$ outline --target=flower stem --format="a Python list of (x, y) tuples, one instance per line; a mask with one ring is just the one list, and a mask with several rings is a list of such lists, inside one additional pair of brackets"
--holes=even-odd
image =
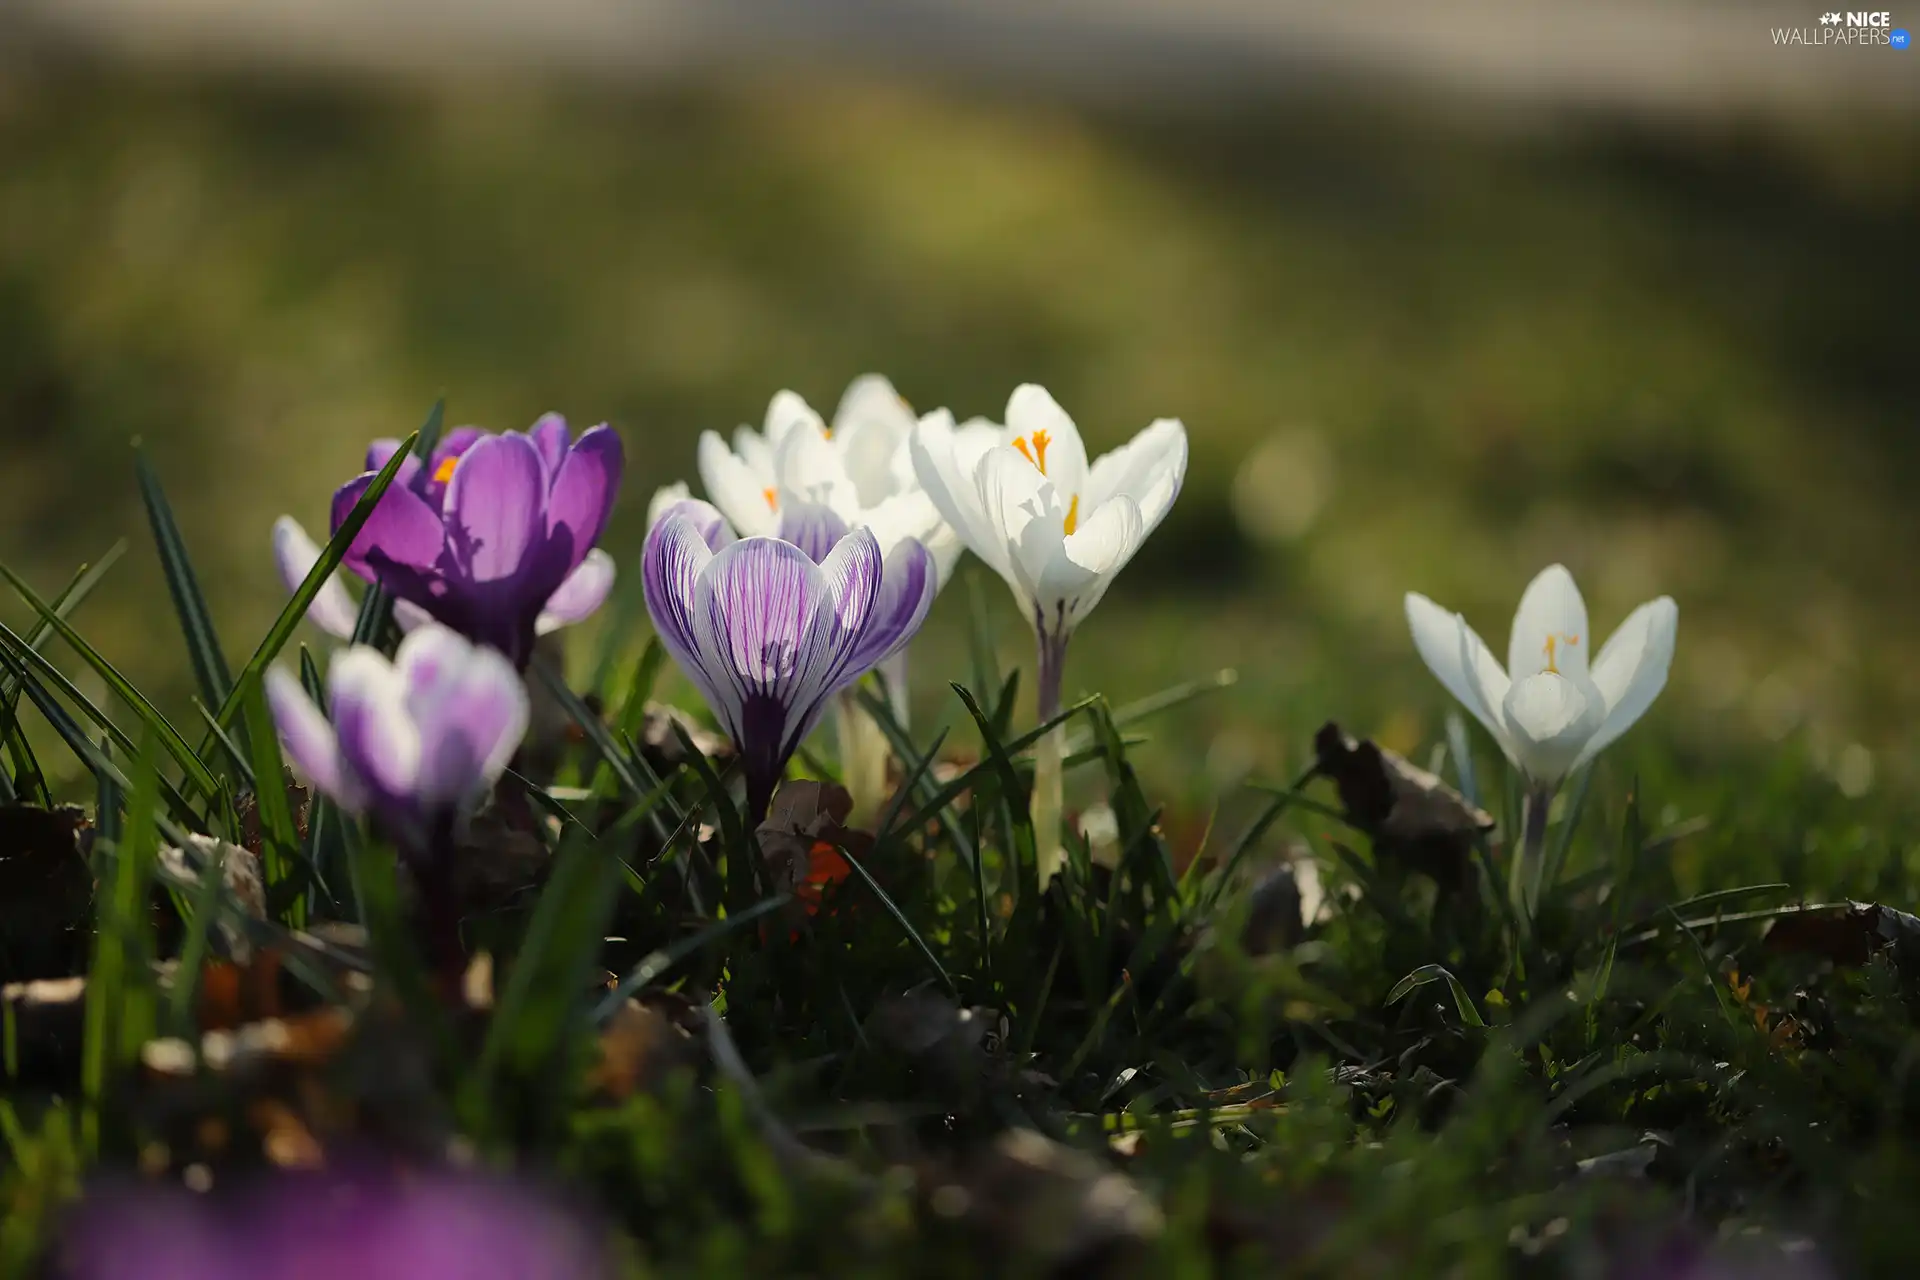
[[(1060, 726), (1043, 736), (1036, 747), (1034, 788), (1030, 811), (1035, 834), (1038, 882), (1042, 891), (1065, 864), (1065, 851), (1062, 839), (1064, 726)], [(1042, 724), (1059, 714), (1066, 643), (1065, 635), (1055, 637), (1041, 632), (1038, 644), (1037, 715)]]
[(838, 741), (843, 781), (852, 798), (853, 805), (850, 821), (853, 826), (864, 827), (879, 815), (887, 798), (887, 779), (890, 754), (888, 740), (876, 721), (856, 702), (853, 690), (847, 690), (835, 698), (835, 728)]
[(449, 822), (432, 837), (425, 855), (414, 861), (412, 869), (418, 894), (423, 944), (441, 996), (457, 1007), (464, 1002), (468, 958), (462, 941), (460, 903), (455, 874), (457, 851), (453, 829)]
[(1536, 906), (1540, 887), (1539, 883), (1549, 813), (1556, 789), (1555, 785), (1542, 785), (1529, 782), (1522, 798), (1522, 833), (1509, 872), (1509, 898), (1517, 915), (1524, 921), (1531, 921)]

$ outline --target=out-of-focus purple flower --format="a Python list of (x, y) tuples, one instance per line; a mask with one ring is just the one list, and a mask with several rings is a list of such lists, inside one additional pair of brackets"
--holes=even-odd
[(81, 1204), (60, 1242), (52, 1271), (61, 1280), (498, 1280), (592, 1280), (609, 1275), (604, 1249), (583, 1219), (504, 1181), (438, 1175), (353, 1181), (335, 1175), (281, 1176), (215, 1200), (177, 1190), (129, 1186), (97, 1194)]
[(650, 530), (642, 559), (646, 603), (663, 644), (707, 700), (740, 749), (747, 784), (750, 821), (758, 823), (789, 758), (820, 717), (831, 697), (906, 643), (921, 625), (937, 588), (936, 567), (924, 545), (905, 538), (884, 558), (871, 530), (851, 531), (827, 506), (789, 502), (780, 514), (779, 536), (736, 539), (722, 514), (708, 503), (688, 500), (672, 508)]
[(333, 655), (327, 679), (330, 719), (311, 701), (297, 679), (277, 667), (268, 671), (266, 692), (288, 760), (313, 786), (352, 813), (373, 815), (401, 844), (423, 853), (497, 780), (524, 736), (530, 710), (521, 677), (499, 652), (472, 644), (444, 626), (428, 622), (407, 634), (391, 662), (371, 646), (352, 646)]
[[(548, 413), (527, 432), (488, 434), (475, 427), (455, 428), (440, 441), (425, 465), (409, 457), (349, 550), (345, 566), (394, 594), (397, 620), (407, 627), (428, 616), (507, 654), (518, 667), (526, 664), (535, 636), (587, 617), (606, 599), (614, 579), (614, 561), (597, 547), (624, 470), (619, 436), (602, 424), (573, 439), (564, 418)], [(275, 525), (275, 560), (291, 591), (318, 560), (319, 549), (297, 524), (285, 516)], [(364, 473), (335, 492), (330, 525), (336, 531), (399, 444), (383, 439), (369, 447)], [(352, 600), (336, 580), (324, 588), (308, 615), (334, 635), (350, 635)]]

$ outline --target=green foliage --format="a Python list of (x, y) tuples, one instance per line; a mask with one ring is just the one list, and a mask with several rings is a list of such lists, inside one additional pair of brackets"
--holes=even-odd
[[(1865, 936), (1815, 900), (1836, 891), (1906, 903), (1920, 884), (1899, 802), (1840, 808), (1797, 762), (1738, 758), (1706, 782), (1664, 765), (1625, 785), (1606, 767), (1584, 774), (1552, 816), (1523, 927), (1504, 891), (1512, 853), (1504, 834), (1460, 850), (1460, 875), (1436, 882), (1374, 847), (1312, 773), (1226, 795), (1197, 839), (1179, 833), (1135, 763), (1163, 717), (1234, 682), (1206, 676), (1113, 709), (1098, 695), (1021, 730), (1016, 681), (977, 646), (977, 688), (955, 683), (945, 722), (906, 728), (871, 689), (857, 695), (899, 757), (899, 791), (871, 833), (830, 832), (850, 871), (805, 902), (748, 830), (732, 768), (647, 704), (664, 662), (658, 645), (611, 645), (582, 692), (542, 657), (531, 676), (570, 730), (510, 772), (489, 815), (532, 839), (537, 872), (513, 894), (460, 921), (495, 966), (492, 1001), (459, 1007), (423, 955), (411, 877), (388, 849), (331, 806), (311, 804), (302, 836), (258, 680), (293, 630), (284, 612), (204, 718), (210, 733), (197, 752), (90, 646), (68, 615), (99, 579), (83, 577), (50, 605), (13, 580), (40, 618), (28, 633), (0, 632), (0, 712), (14, 800), (40, 799), (45, 778), (19, 725), (25, 706), (97, 782), (82, 1058), (66, 1090), (25, 1082), (9, 1006), (0, 1264), (25, 1274), (85, 1171), (128, 1171), (156, 1139), (140, 1056), (162, 1033), (190, 1037), (217, 928), (278, 952), (312, 1004), (358, 1003), (357, 1069), (327, 1083), (353, 1104), (390, 1074), (415, 1082), (408, 1114), (456, 1133), (487, 1162), (566, 1182), (607, 1217), (635, 1274), (1032, 1274), (1415, 1275), (1586, 1275), (1609, 1250), (1661, 1237), (1684, 1218), (1705, 1232), (1812, 1238), (1843, 1268), (1898, 1275), (1910, 1233), (1889, 1207), (1911, 1197), (1920, 1131), (1920, 969), (1900, 918)], [(1030, 808), (1034, 748), (1056, 728), (1068, 731), (1070, 807), (1111, 817), (1069, 832), (1066, 869), (1040, 891)], [(254, 842), (268, 891), (265, 920), (238, 911), (210, 854), (191, 883), (159, 857), (191, 829)], [(131, 739), (39, 647), (57, 635), (140, 721)], [(1488, 778), (1456, 722), (1441, 755), (1469, 796)], [(345, 969), (308, 933), (345, 919), (364, 927), (364, 946)], [(1014, 1159), (1008, 1135), (1039, 1132), (1060, 1143), (1043, 1173)], [(640, 1044), (626, 1084), (611, 1084), (619, 1045)], [(243, 1085), (210, 1073), (200, 1080), (216, 1105)], [(198, 608), (182, 611), (189, 652), (199, 643)], [(329, 570), (356, 526), (350, 520), (321, 562)], [(196, 581), (182, 543), (178, 581)]]

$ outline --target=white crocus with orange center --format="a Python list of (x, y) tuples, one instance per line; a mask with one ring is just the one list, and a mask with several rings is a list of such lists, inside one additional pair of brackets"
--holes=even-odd
[[(1187, 460), (1187, 434), (1178, 419), (1158, 419), (1124, 445), (1090, 463), (1074, 421), (1042, 387), (1026, 383), (1009, 397), (1005, 426), (994, 432), (956, 428), (944, 421), (922, 420), (913, 433), (914, 469), (928, 497), (961, 542), (1005, 580), (1036, 633), (1038, 645), (1038, 710), (1042, 723), (1058, 715), (1066, 647), (1073, 632), (1170, 509), (1182, 486)], [(1042, 884), (1065, 861), (1059, 833), (1061, 732), (1042, 740), (1036, 762), (1035, 816)]]
[(1557, 563), (1539, 573), (1524, 593), (1513, 622), (1505, 669), (1464, 619), (1416, 593), (1406, 595), (1406, 612), (1417, 649), (1439, 680), (1489, 732), (1526, 781), (1525, 829), (1513, 870), (1516, 899), (1534, 900), (1547, 810), (1560, 782), (1628, 730), (1650, 707), (1666, 683), (1677, 634), (1677, 605), (1664, 596), (1637, 607), (1589, 661), (1592, 641), (1585, 604), (1571, 574)]

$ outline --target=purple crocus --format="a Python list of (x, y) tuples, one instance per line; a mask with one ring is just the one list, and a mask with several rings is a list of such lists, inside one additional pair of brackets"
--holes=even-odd
[(354, 1280), (591, 1280), (609, 1275), (605, 1251), (583, 1218), (504, 1181), (437, 1174), (408, 1178), (349, 1179), (338, 1175), (281, 1175), (212, 1199), (169, 1188), (122, 1186), (83, 1200), (59, 1243), (50, 1271), (61, 1280), (309, 1280), (316, 1277), (350, 1277)]
[[(624, 470), (620, 438), (604, 423), (573, 439), (564, 417), (548, 413), (526, 433), (488, 434), (473, 426), (448, 431), (424, 465), (409, 457), (355, 540), (343, 561), (348, 568), (392, 592), (403, 626), (427, 615), (479, 642), (490, 645), (524, 668), (537, 635), (588, 616), (605, 600), (614, 579), (613, 561), (597, 549)], [(282, 576), (296, 586), (317, 558), (317, 548), (291, 520), (282, 519), (274, 533)], [(336, 491), (332, 505), (331, 526), (336, 531), (388, 460), (399, 442), (383, 439), (368, 449), (365, 472)], [(329, 584), (311, 614), (322, 627), (337, 634), (345, 620), (343, 593)]]
[(351, 813), (369, 815), (403, 846), (423, 853), (498, 779), (524, 735), (530, 710), (522, 679), (499, 652), (470, 643), (446, 627), (429, 622), (406, 635), (391, 662), (375, 648), (354, 645), (334, 654), (326, 680), (331, 721), (309, 698), (297, 679), (278, 667), (268, 670), (266, 692), (288, 760), (312, 785)]
[(691, 499), (674, 506), (651, 527), (643, 557), (643, 592), (661, 642), (709, 703), (738, 746), (745, 775), (750, 824), (758, 824), (789, 758), (836, 694), (909, 641), (924, 619), (938, 585), (933, 559), (919, 540), (904, 538), (884, 559), (874, 535), (864, 527), (853, 531), (825, 505), (784, 502), (778, 536), (737, 539), (717, 508)]
[(299, 775), (350, 813), (369, 816), (406, 853), (418, 886), (426, 942), (444, 990), (458, 992), (465, 965), (452, 855), (461, 819), (493, 787), (522, 740), (530, 717), (528, 697), (518, 673), (500, 652), (470, 642), (437, 623), (427, 622), (408, 633), (391, 661), (371, 646), (352, 646), (335, 654), (329, 667), (327, 692), (331, 721), (309, 698), (297, 680), (277, 667), (269, 670), (265, 689), (287, 758)]

